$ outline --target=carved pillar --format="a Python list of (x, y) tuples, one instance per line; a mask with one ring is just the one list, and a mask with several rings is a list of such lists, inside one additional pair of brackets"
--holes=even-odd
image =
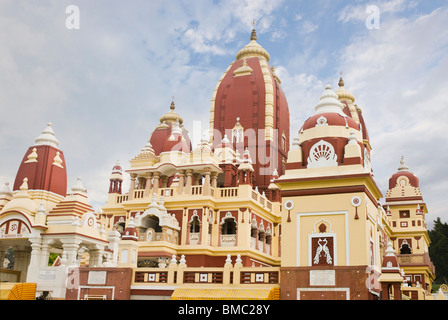
[[(33, 238), (28, 238), (31, 243), (31, 254), (27, 275), (27, 282), (36, 282), (38, 281), (40, 265), (41, 251), (41, 239), (40, 237), (37, 237)], [(15, 263), (15, 266), (19, 264)]]
[(185, 189), (185, 193), (187, 194), (191, 194), (191, 189), (193, 182), (193, 170), (189, 169), (186, 171), (187, 179)]
[(153, 173), (149, 173), (149, 175), (146, 179), (145, 191), (144, 193), (145, 197), (147, 197), (151, 195), (153, 193), (151, 192), (152, 186), (152, 181)]
[(168, 177), (165, 175), (164, 174), (161, 178), (161, 188), (165, 188), (167, 187), (167, 183)]
[(208, 171), (206, 171), (205, 174), (205, 176), (203, 188), (203, 195), (210, 195), (210, 189), (211, 185), (210, 176), (211, 173)]
[(217, 182), (218, 172), (212, 172), (211, 175), (211, 187), (213, 188), (217, 188)]
[(178, 194), (182, 194), (184, 193), (185, 177), (185, 170), (180, 170), (179, 173), (179, 179), (178, 190)]
[(136, 179), (137, 175), (135, 174), (131, 174), (130, 185), (128, 199), (131, 200), (134, 198), (134, 194)]
[(153, 189), (153, 193), (155, 193), (158, 197), (159, 186), (160, 172), (154, 172), (154, 177), (153, 175), (154, 180)]

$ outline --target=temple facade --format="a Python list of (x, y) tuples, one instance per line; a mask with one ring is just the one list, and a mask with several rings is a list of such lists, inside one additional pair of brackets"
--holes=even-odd
[[(392, 174), (384, 197), (374, 178), (370, 139), (361, 109), (341, 77), (336, 90), (327, 85), (298, 132), (294, 133), (290, 144), (289, 106), (274, 67), (269, 65), (270, 55), (257, 41), (255, 29), (248, 44), (240, 50), (217, 84), (211, 100), (209, 132), (198, 145), (193, 145), (181, 114), (182, 107), (172, 102), (146, 141), (125, 168), (118, 162), (111, 167), (106, 203), (98, 213), (89, 205), (88, 192), (79, 178), (67, 192), (66, 160), (50, 123), (27, 150), (20, 164), (12, 190), (7, 182), (0, 192), (0, 272), (3, 282), (36, 283), (36, 297), (44, 295), (57, 299), (81, 300), (96, 299), (277, 299), (288, 300), (327, 299), (358, 300), (403, 299), (426, 300), (444, 296), (431, 294), (435, 271), (428, 254), (429, 242), (425, 218), (428, 209), (420, 190), (419, 181), (402, 159), (396, 173)], [(129, 181), (129, 190), (123, 190), (123, 181)]]

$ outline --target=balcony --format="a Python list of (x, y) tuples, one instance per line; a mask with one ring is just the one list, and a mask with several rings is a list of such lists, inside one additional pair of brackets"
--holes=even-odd
[[(163, 197), (165, 201), (181, 201), (185, 199), (191, 200), (193, 198), (202, 199), (212, 198), (216, 200), (235, 200), (235, 198), (239, 198), (239, 200), (247, 199), (270, 211), (274, 210), (279, 211), (280, 209), (280, 203), (273, 203), (267, 199), (264, 195), (254, 190), (248, 185), (242, 185), (238, 187), (220, 188), (206, 188), (201, 185), (196, 185), (189, 188), (184, 188), (183, 192), (179, 192), (177, 187), (159, 188), (157, 192), (158, 197)], [(114, 205), (122, 205), (128, 202), (141, 202), (150, 203), (152, 198), (152, 190), (138, 189), (132, 190), (132, 197), (128, 194), (118, 195), (120, 194), (115, 195)]]
[(435, 268), (432, 262), (431, 261), (428, 253), (423, 253), (425, 254), (401, 254), (397, 256), (400, 267), (409, 267), (424, 266), (428, 266), (430, 270), (434, 275), (435, 273)]

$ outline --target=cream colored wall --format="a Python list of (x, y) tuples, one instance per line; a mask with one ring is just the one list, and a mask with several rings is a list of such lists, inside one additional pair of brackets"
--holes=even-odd
[[(288, 200), (294, 200), (295, 206), (291, 213), (291, 222), (287, 222), (288, 212), (284, 211), (282, 217), (282, 266), (311, 266), (310, 257), (311, 253), (310, 238), (314, 232), (319, 232), (318, 227), (322, 221), (330, 226), (330, 230), (326, 232), (335, 234), (335, 265), (341, 266), (354, 265), (370, 265), (370, 232), (372, 228), (375, 247), (375, 264), (380, 265), (380, 251), (379, 246), (377, 228), (375, 224), (377, 213), (376, 206), (362, 193), (349, 193), (329, 195), (293, 197), (283, 197), (283, 203)], [(363, 200), (357, 210), (359, 219), (355, 220), (356, 209), (351, 204), (351, 200), (354, 196), (358, 196)], [(366, 212), (370, 214), (370, 219), (366, 219)]]

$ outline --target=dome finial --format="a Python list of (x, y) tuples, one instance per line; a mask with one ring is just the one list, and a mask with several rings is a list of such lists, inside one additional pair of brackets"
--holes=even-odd
[(344, 87), (344, 82), (342, 77), (343, 73), (341, 70), (340, 74), (340, 78), (339, 83), (338, 82), (339, 87)]
[(171, 103), (170, 108), (170, 109), (174, 111), (175, 107), (174, 99), (174, 95)]
[(409, 170), (408, 166), (406, 164), (404, 156), (403, 155), (400, 161), (400, 165), (398, 169), (400, 171), (405, 171)]
[(256, 31), (255, 28), (256, 24), (256, 20), (254, 19), (252, 22), (253, 30), (252, 28), (251, 39), (249, 40), (253, 41), (256, 41), (257, 39)]

